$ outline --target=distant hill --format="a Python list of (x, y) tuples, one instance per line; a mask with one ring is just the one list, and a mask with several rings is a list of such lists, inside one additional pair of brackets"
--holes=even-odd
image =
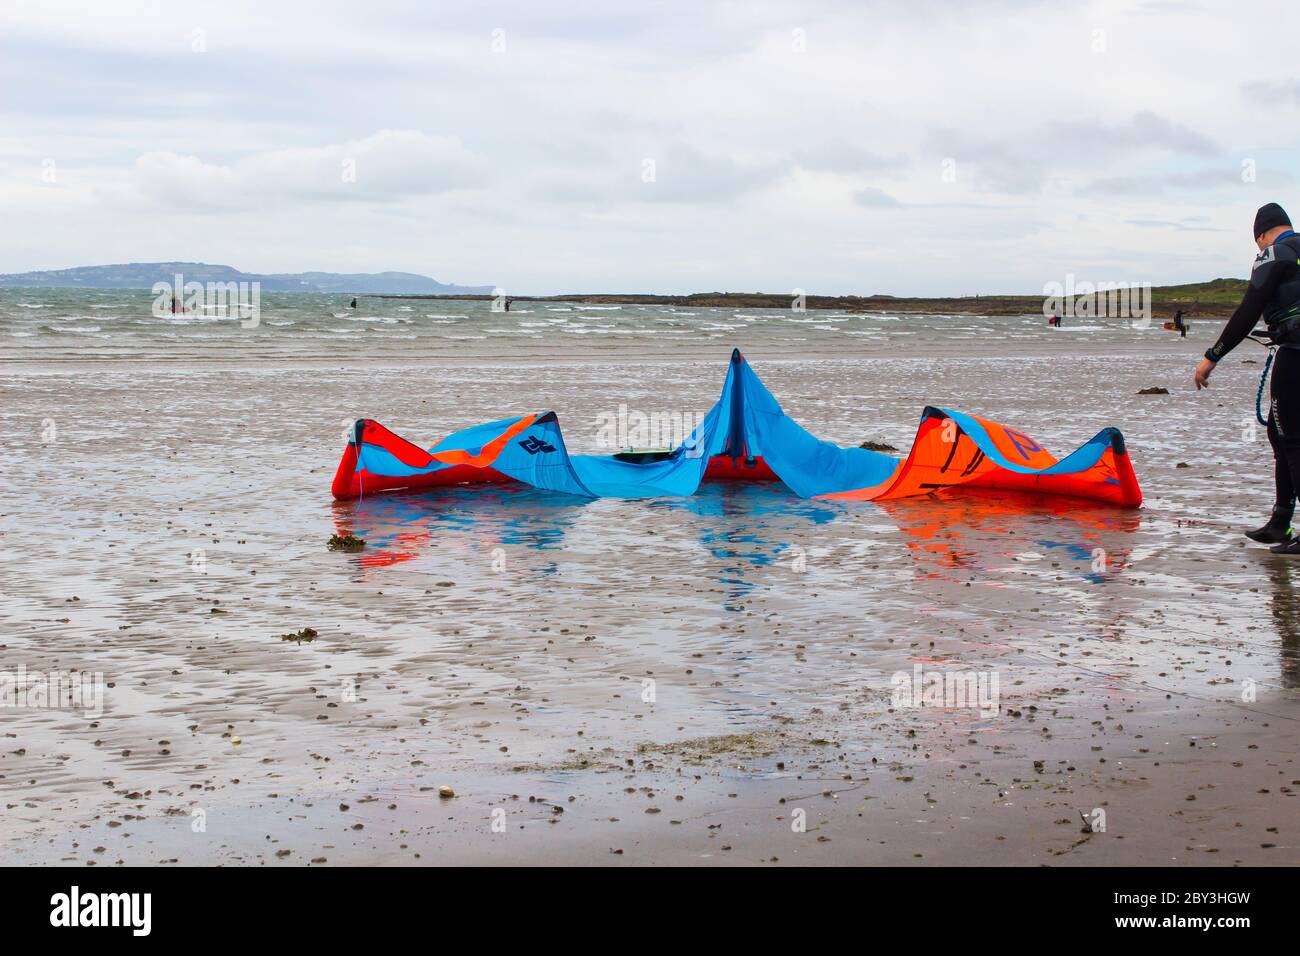
[(1152, 289), (1153, 296), (1173, 302), (1209, 304), (1235, 308), (1240, 302), (1245, 293), (1248, 281), (1244, 279), (1220, 278), (1206, 282), (1171, 286), (1156, 287)]
[(259, 282), (262, 291), (283, 291), (312, 293), (449, 295), (470, 294), (492, 294), (494, 286), (464, 286), (444, 284), (423, 275), (399, 272), (387, 272), (368, 274), (340, 274), (324, 272), (312, 272), (288, 274), (260, 274), (246, 273), (229, 266), (192, 262), (149, 262), (80, 267), (69, 269), (9, 274), (0, 274), (0, 287), (127, 289), (149, 289), (155, 282), (173, 282), (176, 274), (182, 274), (185, 282)]

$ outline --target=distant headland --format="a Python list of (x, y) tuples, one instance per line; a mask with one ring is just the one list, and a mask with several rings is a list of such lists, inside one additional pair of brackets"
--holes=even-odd
[(185, 282), (216, 283), (259, 282), (262, 292), (290, 292), (336, 294), (480, 295), (493, 293), (494, 285), (466, 286), (442, 283), (423, 275), (401, 272), (346, 274), (315, 272), (280, 274), (247, 273), (229, 266), (195, 262), (149, 262), (80, 267), (60, 270), (38, 271), (0, 275), (0, 287), (116, 289), (149, 289), (157, 282), (172, 283), (177, 274), (183, 275)]

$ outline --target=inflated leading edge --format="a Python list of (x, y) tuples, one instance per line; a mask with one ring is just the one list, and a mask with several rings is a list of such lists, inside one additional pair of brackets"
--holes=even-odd
[(905, 460), (859, 448), (842, 448), (814, 437), (788, 417), (739, 352), (734, 351), (720, 399), (682, 445), (655, 461), (627, 461), (613, 457), (568, 454), (556, 414), (548, 412), (491, 422), (454, 433), (426, 451), (369, 419), (358, 420), (333, 482), (333, 495), (341, 500), (390, 489), (515, 480), (551, 490), (593, 497), (638, 497), (693, 494), (703, 480), (780, 480), (800, 497), (870, 500), (928, 494), (947, 488), (990, 488), (1075, 496), (1131, 507), (1141, 504), (1141, 492), (1119, 429), (1107, 428), (1060, 462), (1027, 435), (997, 423), (934, 407), (925, 408), (912, 450)]

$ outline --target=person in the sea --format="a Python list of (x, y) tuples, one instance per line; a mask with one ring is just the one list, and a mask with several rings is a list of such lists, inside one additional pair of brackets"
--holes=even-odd
[(350, 300), (350, 308), (357, 308), (357, 300), (355, 297)]
[(1289, 218), (1280, 205), (1271, 202), (1257, 210), (1252, 234), (1259, 250), (1245, 295), (1215, 344), (1207, 350), (1193, 373), (1196, 390), (1207, 387), (1209, 378), (1219, 362), (1247, 337), (1262, 316), (1273, 343), (1278, 346), (1272, 369), (1267, 434), (1274, 453), (1276, 499), (1269, 521), (1262, 527), (1245, 533), (1252, 540), (1273, 545), (1271, 551), (1280, 554), (1300, 555), (1300, 538), (1292, 538), (1291, 525), (1300, 478), (1300, 320), (1300, 237), (1294, 232)]
[(1186, 338), (1187, 332), (1187, 327), (1183, 319), (1183, 309), (1177, 309), (1172, 323), (1175, 330), (1180, 331), (1180, 337)]

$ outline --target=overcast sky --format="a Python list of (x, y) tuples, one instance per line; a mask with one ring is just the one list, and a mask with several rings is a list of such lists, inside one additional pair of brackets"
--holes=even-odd
[(1182, 282), (1249, 273), (1253, 210), (1267, 200), (1296, 208), (1300, 109), (1295, 2), (881, 2), (593, 3), (499, 2), (111, 2), (5, 1), (0, 9), (0, 272), (148, 260), (201, 260), (258, 272), (407, 270), (462, 284), (498, 284), (511, 293), (745, 291), (928, 295), (1039, 291), (1050, 280)]

